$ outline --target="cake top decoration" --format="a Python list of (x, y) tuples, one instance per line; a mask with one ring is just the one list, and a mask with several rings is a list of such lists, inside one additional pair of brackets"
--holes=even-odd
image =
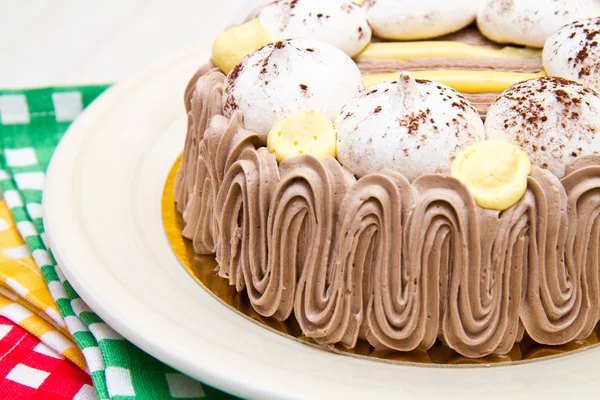
[(511, 207), (521, 199), (527, 190), (527, 178), (531, 172), (531, 163), (528, 157), (520, 148), (507, 142), (490, 140), (476, 143), (457, 156), (451, 166), (451, 174), (465, 184), (479, 206), (485, 208), (503, 211)]
[(547, 38), (564, 25), (576, 20), (600, 15), (600, 1), (593, 0), (482, 0), (477, 16), (477, 25), (482, 34), (494, 41), (500, 43), (511, 43), (540, 48), (543, 47)]
[(349, 0), (278, 0), (260, 9), (258, 17), (259, 21), (265, 28), (271, 37), (276, 40), (293, 39), (304, 39), (319, 40), (334, 45), (352, 57), (360, 53), (371, 40), (372, 32), (367, 20), (365, 10)]
[(459, 151), (484, 138), (484, 127), (481, 118), (469, 102), (459, 93), (443, 84), (422, 80), (416, 80), (408, 73), (402, 73), (397, 82), (384, 82), (365, 90), (356, 98), (347, 104), (334, 122), (338, 136), (337, 147), (338, 158), (342, 164), (356, 175), (361, 176), (387, 169), (391, 169), (401, 173), (411, 181), (421, 174), (438, 172), (448, 167), (453, 156)]
[(336, 157), (336, 134), (332, 122), (319, 112), (312, 110), (311, 111), (301, 112), (290, 116), (277, 123), (270, 131), (267, 138), (267, 148), (275, 155), (278, 162), (285, 160), (285, 159), (306, 154), (311, 155), (320, 160), (328, 156)]
[(439, 0), (416, 1), (412, 0), (366, 0), (365, 5), (369, 22), (376, 36), (387, 39), (404, 40), (413, 40), (426, 39), (440, 36), (460, 30), (474, 21), (477, 10), (477, 0), (459, 0), (455, 1)]
[(276, 123), (296, 113), (313, 110), (320, 112), (332, 122), (343, 106), (363, 89), (363, 81), (359, 69), (350, 57), (337, 48), (323, 42), (312, 40), (294, 39), (274, 43), (266, 46), (247, 57), (228, 74), (225, 84), (223, 96), (224, 112), (228, 117), (238, 110), (243, 114), (245, 128), (257, 132), (266, 142), (267, 134)]
[(574, 80), (593, 88), (600, 93), (600, 17), (576, 21), (563, 27), (553, 34), (545, 43), (543, 54), (543, 64), (548, 74)]
[(257, 17), (241, 25), (235, 26), (221, 33), (214, 42), (212, 49), (212, 59), (216, 66), (220, 68), (226, 74), (246, 56), (266, 45), (274, 42), (289, 39), (303, 39), (318, 40), (337, 47), (352, 57), (360, 53), (371, 41), (372, 32), (367, 20), (364, 9), (350, 0), (277, 0), (260, 9)]
[(548, 170), (559, 177), (564, 176), (566, 165), (573, 161), (576, 157), (594, 154), (600, 152), (600, 141), (596, 138), (600, 130), (600, 94), (576, 82), (557, 77), (548, 77), (528, 80), (514, 85), (501, 94), (489, 109), (485, 123), (487, 139), (505, 140), (521, 147), (531, 158), (532, 163)]
[(220, 70), (226, 74), (230, 72), (241, 60), (249, 54), (274, 41), (270, 35), (258, 19), (254, 19), (244, 24), (230, 28), (219, 35), (213, 44), (212, 49), (212, 61)]

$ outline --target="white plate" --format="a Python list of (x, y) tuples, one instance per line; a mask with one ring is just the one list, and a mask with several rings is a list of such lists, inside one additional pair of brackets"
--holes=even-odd
[(193, 377), (239, 396), (254, 398), (370, 399), (379, 398), (432, 398), (505, 397), (509, 394), (515, 398), (583, 396), (600, 393), (600, 347), (550, 360), (508, 366), (461, 368), (425, 367), (392, 364), (337, 355), (301, 344), (271, 332), (231, 311), (198, 286), (176, 259), (166, 239), (161, 218), (161, 195), (168, 172), (182, 150), (186, 124), (182, 99), (183, 88), (197, 66), (209, 57), (205, 47), (172, 59), (162, 65), (110, 89), (88, 108), (69, 130), (57, 149), (49, 170), (44, 201), (46, 226), (52, 248), (66, 276), (84, 300), (109, 324), (125, 337), (155, 357)]

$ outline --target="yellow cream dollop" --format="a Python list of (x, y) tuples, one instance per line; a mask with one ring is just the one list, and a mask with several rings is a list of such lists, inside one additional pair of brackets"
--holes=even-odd
[(484, 208), (503, 211), (509, 208), (520, 200), (526, 192), (527, 186), (527, 178), (531, 171), (531, 163), (526, 153), (516, 146), (504, 141), (489, 140), (477, 143), (471, 146), (457, 156), (451, 166), (451, 175), (466, 185), (478, 205)]
[(258, 18), (256, 18), (242, 25), (236, 26), (229, 29), (220, 34), (215, 41), (212, 48), (212, 60), (217, 67), (226, 74), (246, 56), (266, 45), (274, 42)]
[(277, 161), (280, 162), (288, 158), (300, 155), (307, 154), (311, 155), (318, 159), (322, 159), (328, 156), (336, 157), (336, 136), (333, 123), (320, 113), (316, 111), (312, 110), (307, 112), (301, 112), (290, 116), (279, 122), (272, 128), (267, 137), (267, 146), (268, 150), (275, 154)]

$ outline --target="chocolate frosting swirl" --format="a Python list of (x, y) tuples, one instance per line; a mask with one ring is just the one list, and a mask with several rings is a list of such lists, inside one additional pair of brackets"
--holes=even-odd
[(577, 316), (581, 322), (581, 329), (575, 340), (582, 340), (588, 337), (592, 332), (599, 318), (600, 308), (599, 268), (600, 222), (600, 164), (596, 160), (596, 164), (586, 167), (577, 170), (563, 179), (562, 183), (569, 194), (568, 210), (569, 225), (568, 246), (572, 246), (568, 251), (572, 256), (566, 259), (579, 267), (579, 274), (571, 279), (581, 281), (582, 305)]
[[(228, 170), (218, 195), (215, 209), (218, 210), (219, 242), (229, 244), (217, 247), (216, 258), (220, 266), (219, 275), (229, 279), (230, 283), (239, 291), (246, 288), (251, 304), (258, 313), (265, 316), (276, 316), (283, 320), (289, 316), (289, 310), (282, 311), (286, 304), (291, 307), (294, 285), (295, 277), (285, 276), (288, 269), (270, 260), (268, 250), (269, 227), (266, 222), (273, 191), (279, 180), (279, 172), (275, 157), (264, 148), (246, 148)], [(287, 288), (291, 289), (291, 295), (287, 293)]]
[(598, 227), (598, 212), (595, 210), (600, 208), (600, 198), (597, 193), (600, 188), (600, 168), (597, 164), (576, 169), (572, 166), (567, 176), (561, 181), (549, 172), (538, 170), (529, 179), (529, 190), (534, 193), (536, 213), (535, 222), (531, 224), (533, 233), (532, 245), (537, 251), (530, 252), (527, 295), (521, 309), (521, 317), (526, 330), (533, 339), (541, 343), (555, 345), (562, 344), (589, 336), (598, 321), (598, 300), (599, 296), (598, 281), (598, 241), (600, 237)]
[(210, 121), (210, 125), (205, 132), (203, 140), (200, 142), (196, 178), (197, 183), (194, 188), (189, 204), (183, 214), (184, 219), (188, 222), (183, 231), (184, 237), (188, 231), (194, 232), (192, 238), (195, 251), (201, 254), (207, 254), (218, 253), (214, 243), (219, 234), (219, 216), (215, 214), (217, 197), (226, 173), (245, 150), (254, 150), (259, 139), (258, 135), (242, 128), (242, 117), (241, 113), (235, 113), (230, 120), (218, 114)]
[(513, 271), (513, 256), (519, 260), (523, 246), (517, 246), (523, 230), (523, 207), (517, 205), (501, 215), (497, 212), (479, 208), (464, 185), (452, 177), (441, 175), (426, 175), (417, 179), (413, 184), (418, 193), (417, 207), (411, 227), (410, 236), (415, 239), (410, 253), (428, 274), (423, 277), (429, 287), (430, 317), (439, 320), (441, 339), (458, 352), (471, 358), (494, 352), (507, 353), (515, 342), (518, 329), (518, 307), (521, 291), (521, 276)]
[[(355, 179), (347, 170), (343, 169), (335, 159), (328, 157), (321, 162), (311, 156), (302, 156), (286, 160), (280, 164), (282, 179), (272, 204), (272, 212), (283, 221), (289, 221), (290, 225), (280, 225), (278, 230), (273, 231), (274, 236), (284, 235), (291, 245), (289, 249), (274, 247), (285, 257), (293, 256), (293, 251), (298, 243), (301, 249), (297, 253), (298, 277), (294, 309), (295, 316), (304, 334), (321, 343), (332, 343), (331, 337), (337, 337), (343, 333), (340, 324), (340, 313), (338, 308), (344, 294), (345, 285), (337, 267), (333, 252), (337, 219), (337, 212), (348, 187)], [(290, 237), (289, 227), (293, 233)]]
[[(183, 213), (194, 188), (196, 181), (199, 145), (211, 119), (215, 115), (222, 115), (222, 94), (225, 75), (208, 63), (197, 71), (188, 84), (185, 91), (184, 102), (188, 116), (188, 125), (181, 166), (176, 178), (176, 190), (175, 197), (179, 212)], [(184, 235), (190, 239), (189, 231)]]
[(256, 134), (244, 129), (240, 113), (227, 120), (214, 104), (223, 82), (223, 75), (211, 69), (196, 82), (190, 98), (190, 120), (182, 167), (176, 182), (177, 202), (186, 222), (183, 234), (193, 240), (195, 250), (201, 254), (216, 254), (219, 274), (239, 291), (245, 290), (256, 313), (285, 321), (293, 312), (305, 336), (325, 345), (341, 344), (353, 348), (358, 339), (366, 339), (378, 350), (399, 350), (428, 349), (439, 339), (465, 357), (480, 357), (490, 354), (506, 354), (525, 332), (538, 343), (556, 345), (588, 337), (599, 320), (600, 156), (580, 158), (570, 165), (562, 181), (547, 171), (534, 167), (525, 196), (507, 211), (500, 212), (478, 208), (464, 184), (445, 174), (423, 175), (411, 183), (398, 173), (388, 171), (367, 175), (358, 181), (332, 157), (320, 161), (308, 155), (288, 159), (278, 165)]
[(367, 175), (356, 183), (345, 198), (340, 213), (343, 218), (340, 235), (343, 239), (339, 255), (353, 275), (353, 285), (359, 286), (355, 292), (354, 315), (365, 316), (363, 324), (350, 325), (347, 334), (347, 340), (341, 342), (347, 346), (354, 346), (358, 335), (365, 338), (377, 349), (413, 350), (422, 342), (425, 334), (427, 299), (423, 298), (424, 291), (418, 285), (419, 267), (410, 263), (408, 233), (410, 216), (414, 209), (415, 193), (409, 182), (401, 175), (391, 171), (384, 171), (378, 174)]

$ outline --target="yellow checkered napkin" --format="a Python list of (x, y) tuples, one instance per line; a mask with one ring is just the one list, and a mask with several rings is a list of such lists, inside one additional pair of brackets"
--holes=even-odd
[(50, 291), (65, 291), (59, 283), (54, 287), (48, 287), (35, 263), (27, 246), (22, 239), (5, 202), (0, 200), (0, 315), (11, 320), (39, 338), (42, 342), (80, 367), (85, 370), (86, 364), (83, 355), (72, 339), (66, 328), (64, 320), (60, 315), (57, 307), (52, 298)]

